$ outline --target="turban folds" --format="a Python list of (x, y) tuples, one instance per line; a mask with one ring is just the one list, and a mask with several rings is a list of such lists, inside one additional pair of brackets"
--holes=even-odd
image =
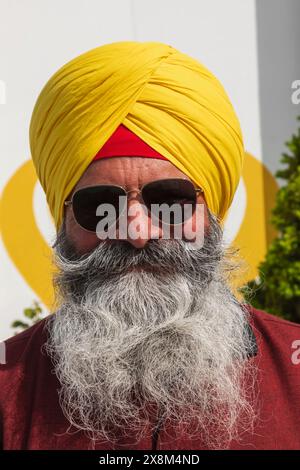
[(239, 122), (224, 88), (214, 75), (198, 61), (170, 46), (159, 42), (143, 42), (123, 41), (100, 46), (80, 55), (63, 66), (50, 78), (39, 95), (33, 111), (30, 126), (30, 146), (32, 158), (57, 228), (59, 228), (63, 218), (64, 202), (94, 157), (122, 123), (130, 130), (189, 177), (195, 184), (203, 189), (206, 202), (210, 210), (222, 220), (229, 208), (240, 178), (244, 154), (243, 141)]

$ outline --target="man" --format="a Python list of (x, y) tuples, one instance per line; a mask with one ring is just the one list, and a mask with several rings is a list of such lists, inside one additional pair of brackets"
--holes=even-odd
[[(49, 81), (41, 92), (32, 115), (30, 138), (32, 156), (57, 227), (57, 238), (55, 242), (57, 305), (53, 315), (6, 342), (6, 364), (1, 366), (0, 410), (2, 448), (10, 449), (295, 449), (300, 447), (300, 416), (299, 368), (292, 361), (293, 345), (300, 335), (299, 326), (254, 309), (236, 299), (230, 288), (230, 279), (239, 273), (239, 266), (232, 251), (225, 247), (222, 238), (222, 221), (231, 203), (240, 177), (244, 151), (239, 123), (222, 85), (202, 64), (171, 47), (160, 43), (121, 42), (102, 46), (79, 56), (60, 69)], [(166, 213), (156, 213), (152, 206), (157, 203), (182, 208), (189, 203), (193, 210), (189, 215), (167, 220)], [(120, 235), (123, 222), (127, 223), (124, 237), (104, 237), (109, 233)], [(113, 218), (102, 211), (103, 206), (116, 212)], [(183, 228), (181, 238), (174, 235), (177, 227)], [(118, 205), (121, 196), (125, 197), (125, 205)]]

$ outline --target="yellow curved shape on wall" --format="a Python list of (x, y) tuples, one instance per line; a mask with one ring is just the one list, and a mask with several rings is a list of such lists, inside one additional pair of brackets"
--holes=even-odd
[[(31, 159), (20, 167), (7, 183), (4, 189), (1, 200), (1, 231), (4, 244), (11, 259), (27, 283), (36, 294), (39, 299), (50, 309), (54, 303), (54, 295), (51, 278), (54, 269), (51, 261), (51, 249), (44, 239), (37, 225), (34, 214), (33, 203), (34, 189), (37, 181), (37, 177)], [(264, 258), (267, 246), (275, 234), (266, 222), (270, 214), (270, 210), (273, 206), (276, 192), (278, 188), (275, 179), (263, 164), (250, 154), (246, 152), (243, 171), (243, 176), (247, 193), (247, 201), (245, 215), (238, 233), (233, 243), (240, 248), (242, 256), (250, 266), (248, 272), (238, 280), (240, 285), (257, 276), (257, 266)]]
[(273, 207), (278, 186), (274, 177), (268, 170), (265, 165), (250, 154), (246, 152), (246, 157), (244, 161), (243, 174), (242, 176), (245, 184), (247, 195), (247, 199), (246, 208), (243, 220), (238, 233), (232, 244), (238, 247), (243, 258), (249, 266), (248, 271), (240, 277), (238, 282), (239, 286), (254, 278), (258, 275), (258, 265), (264, 260), (268, 245), (276, 235), (275, 229), (271, 226), (270, 221), (271, 211)]
[(24, 163), (9, 180), (4, 189), (1, 199), (1, 231), (3, 242), (10, 257), (16, 267), (27, 283), (32, 289), (41, 301), (49, 308), (53, 305), (54, 295), (52, 284), (52, 277), (53, 267), (51, 261), (51, 249), (44, 239), (35, 221), (33, 206), (33, 199), (34, 189), (37, 181), (37, 177), (31, 160)]

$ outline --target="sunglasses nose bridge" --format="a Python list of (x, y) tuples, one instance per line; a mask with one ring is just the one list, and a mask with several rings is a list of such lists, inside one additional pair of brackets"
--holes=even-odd
[[(121, 213), (127, 215), (128, 219), (132, 219), (135, 217), (129, 214), (135, 212), (130, 209), (132, 207), (137, 207), (136, 204), (142, 206), (143, 210), (141, 213), (146, 217), (150, 216), (149, 215), (149, 210), (143, 198), (141, 189), (132, 189), (127, 191), (123, 188), (122, 194), (119, 194), (119, 207), (121, 207), (121, 212), (120, 210), (119, 217)], [(145, 209), (147, 210), (145, 213)]]
[(137, 189), (133, 189), (126, 191), (126, 194), (129, 194), (133, 192), (139, 193), (142, 191), (140, 190), (136, 188)]
[(128, 200), (133, 199), (141, 199), (142, 191), (139, 189), (132, 189), (130, 190), (124, 192), (126, 192), (126, 196)]
[(127, 193), (125, 194), (127, 205), (132, 201), (136, 201), (140, 203), (141, 204), (146, 205), (146, 204), (143, 198), (142, 191), (141, 189), (133, 189), (125, 192)]

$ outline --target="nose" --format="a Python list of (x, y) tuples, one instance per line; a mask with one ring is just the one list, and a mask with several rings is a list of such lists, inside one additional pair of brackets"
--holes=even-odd
[(150, 239), (157, 239), (162, 237), (162, 231), (159, 226), (159, 222), (151, 218), (151, 212), (147, 209), (145, 205), (136, 198), (128, 198), (127, 213), (127, 241), (135, 247), (140, 249), (144, 248), (147, 243)]

